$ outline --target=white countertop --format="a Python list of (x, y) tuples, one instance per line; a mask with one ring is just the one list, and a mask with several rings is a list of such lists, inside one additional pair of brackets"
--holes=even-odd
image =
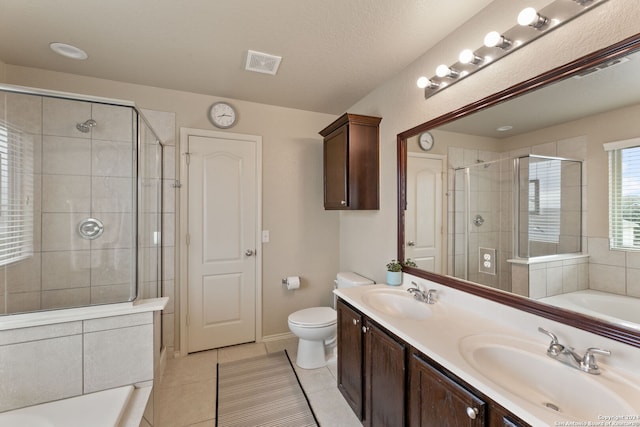
[[(495, 334), (523, 338), (533, 343), (536, 349), (539, 342), (539, 354), (545, 355), (548, 346), (549, 338), (537, 332), (538, 325), (553, 331), (562, 336), (569, 336), (572, 340), (570, 344), (580, 349), (581, 341), (591, 343), (584, 347), (599, 346), (598, 340), (609, 340), (563, 325), (484, 299), (406, 274), (405, 283), (402, 287), (383, 285), (362, 286), (335, 290), (334, 293), (391, 332), (502, 406), (533, 426), (554, 425), (563, 421), (576, 421), (540, 405), (536, 405), (510, 392), (486, 378), (467, 362), (459, 350), (460, 340), (468, 336), (482, 334)], [(428, 288), (436, 288), (436, 304), (428, 306), (432, 309), (432, 315), (424, 320), (403, 319), (375, 310), (365, 303), (362, 297), (368, 292), (375, 289), (406, 289), (406, 284), (414, 280)], [(606, 342), (610, 347), (615, 357), (621, 357), (620, 343)], [(627, 345), (629, 354), (633, 354), (632, 364), (638, 362), (638, 350)], [(636, 406), (640, 414), (640, 401)], [(606, 415), (631, 415), (629, 414), (602, 414)], [(639, 370), (635, 364), (634, 374)], [(623, 359), (629, 359), (626, 353)]]

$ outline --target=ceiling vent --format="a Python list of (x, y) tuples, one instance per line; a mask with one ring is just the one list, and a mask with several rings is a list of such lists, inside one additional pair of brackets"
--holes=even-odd
[(625, 57), (621, 57), (623, 58), (618, 58), (598, 65), (587, 69), (577, 75), (573, 76), (575, 79), (579, 79), (591, 74), (601, 71), (610, 67), (624, 63), (629, 61), (629, 58)]
[(245, 70), (261, 73), (275, 75), (282, 59), (282, 57), (255, 51), (249, 50), (247, 56)]

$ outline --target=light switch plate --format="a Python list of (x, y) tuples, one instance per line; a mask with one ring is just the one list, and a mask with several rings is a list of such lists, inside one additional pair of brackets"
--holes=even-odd
[(270, 235), (269, 230), (263, 230), (262, 233), (262, 243), (269, 243), (270, 239)]

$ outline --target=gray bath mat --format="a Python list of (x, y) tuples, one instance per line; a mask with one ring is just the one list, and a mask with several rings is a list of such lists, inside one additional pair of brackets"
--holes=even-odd
[(217, 364), (216, 426), (225, 427), (244, 427), (259, 426), (298, 427), (319, 425), (311, 408), (286, 351), (232, 362)]

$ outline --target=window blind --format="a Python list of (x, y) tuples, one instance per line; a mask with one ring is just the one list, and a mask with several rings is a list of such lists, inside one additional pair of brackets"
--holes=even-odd
[(4, 122), (0, 121), (0, 265), (6, 265), (33, 256), (33, 226), (34, 222), (33, 201), (33, 157), (34, 157), (32, 136), (26, 134)]
[(529, 240), (552, 243), (559, 243), (561, 215), (561, 162), (558, 160), (536, 160), (529, 163), (529, 231)]
[(635, 139), (605, 144), (605, 149), (609, 154), (609, 232), (610, 248), (615, 249), (640, 249), (640, 139)]

